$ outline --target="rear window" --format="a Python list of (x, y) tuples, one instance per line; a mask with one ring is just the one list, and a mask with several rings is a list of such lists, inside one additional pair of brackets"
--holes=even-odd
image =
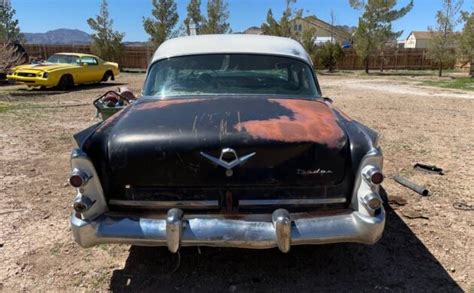
[(85, 63), (89, 65), (98, 65), (98, 63), (97, 59), (92, 57), (86, 56), (87, 57), (82, 57), (82, 63)]
[(295, 97), (304, 97), (308, 98), (319, 96), (312, 70), (308, 64), (292, 58), (276, 56), (240, 54), (217, 54), (215, 55), (200, 55), (176, 57), (155, 62), (151, 67), (145, 84), (144, 95), (150, 97), (164, 98), (171, 97), (205, 95), (255, 95)]
[(56, 54), (51, 56), (47, 59), (48, 64), (49, 63), (67, 64), (71, 64), (75, 65), (80, 64), (80, 60), (79, 56), (73, 55), (66, 55), (60, 54)]

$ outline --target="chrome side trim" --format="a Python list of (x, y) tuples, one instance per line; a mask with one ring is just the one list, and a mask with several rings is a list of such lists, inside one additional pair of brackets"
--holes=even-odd
[(324, 204), (345, 203), (347, 198), (323, 198), (321, 199), (272, 199), (264, 200), (266, 199), (248, 200), (239, 200), (239, 206), (245, 207), (252, 206), (266, 206), (279, 205), (283, 206), (288, 205), (313, 205)]
[(181, 201), (149, 201), (119, 200), (115, 200), (111, 199), (113, 200), (109, 200), (109, 205), (122, 206), (144, 208), (172, 208), (195, 209), (219, 209), (219, 204), (218, 200), (199, 200), (191, 201), (187, 200)]

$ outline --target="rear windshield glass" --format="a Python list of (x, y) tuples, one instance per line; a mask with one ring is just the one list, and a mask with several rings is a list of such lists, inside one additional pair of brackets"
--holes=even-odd
[(277, 56), (232, 54), (220, 54), (218, 55), (199, 55), (176, 57), (159, 61), (151, 66), (144, 89), (144, 96), (162, 98), (171, 97), (205, 95), (263, 95), (310, 98), (318, 96), (318, 92), (310, 66), (303, 62), (290, 58)]
[(58, 55), (53, 55), (48, 58), (47, 61), (49, 63), (72, 64), (80, 64), (80, 60), (79, 56), (72, 55), (68, 55), (56, 54)]

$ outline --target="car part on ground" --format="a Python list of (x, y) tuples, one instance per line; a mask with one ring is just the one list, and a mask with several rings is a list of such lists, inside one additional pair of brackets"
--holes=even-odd
[(465, 202), (454, 202), (453, 205), (454, 208), (458, 210), (471, 211), (473, 211), (474, 209), (474, 204), (469, 204)]
[(443, 169), (438, 167), (435, 165), (431, 165), (419, 163), (417, 163), (414, 165), (414, 169), (426, 172), (435, 174), (444, 175), (444, 173)]
[(429, 195), (429, 191), (426, 187), (418, 185), (415, 183), (401, 176), (398, 175), (393, 178), (397, 183), (398, 183), (414, 191), (423, 196), (427, 196)]
[(109, 117), (122, 110), (134, 100), (136, 99), (135, 95), (128, 88), (124, 87), (120, 87), (117, 91), (108, 91), (97, 98), (93, 103), (94, 106), (97, 110), (97, 114), (104, 120), (108, 119)]

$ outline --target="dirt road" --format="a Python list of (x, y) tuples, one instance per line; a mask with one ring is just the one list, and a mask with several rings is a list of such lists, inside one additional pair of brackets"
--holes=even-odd
[[(325, 95), (332, 97), (335, 104), (351, 116), (378, 130), (382, 135), (381, 143), (385, 156), (385, 172), (388, 177), (384, 186), (390, 200), (386, 230), (381, 241), (375, 246), (347, 244), (301, 247), (293, 247), (289, 254), (282, 254), (277, 249), (260, 251), (206, 248), (187, 248), (182, 250), (180, 269), (173, 273), (178, 259), (164, 248), (147, 248), (112, 245), (103, 245), (87, 250), (79, 248), (72, 240), (68, 220), (74, 192), (66, 183), (73, 133), (96, 122), (93, 107), (89, 104), (97, 94), (124, 83), (139, 92), (144, 75), (123, 74), (114, 84), (81, 87), (69, 93), (53, 94), (24, 92), (17, 87), (0, 87), (0, 102), (9, 102), (8, 106), (0, 104), (0, 216), (1, 223), (0, 244), (0, 288), (6, 291), (31, 290), (110, 290), (118, 291), (159, 289), (163, 291), (313, 291), (317, 290), (338, 291), (418, 291), (470, 291), (474, 285), (474, 211), (458, 210), (452, 206), (457, 203), (474, 204), (474, 93), (422, 87), (408, 81), (386, 78), (362, 78), (338, 76), (321, 76), (320, 81)], [(433, 195), (424, 198), (394, 183), (391, 177), (400, 173), (428, 187)], [(416, 161), (442, 166), (446, 171), (444, 177), (416, 172), (411, 168)]]

